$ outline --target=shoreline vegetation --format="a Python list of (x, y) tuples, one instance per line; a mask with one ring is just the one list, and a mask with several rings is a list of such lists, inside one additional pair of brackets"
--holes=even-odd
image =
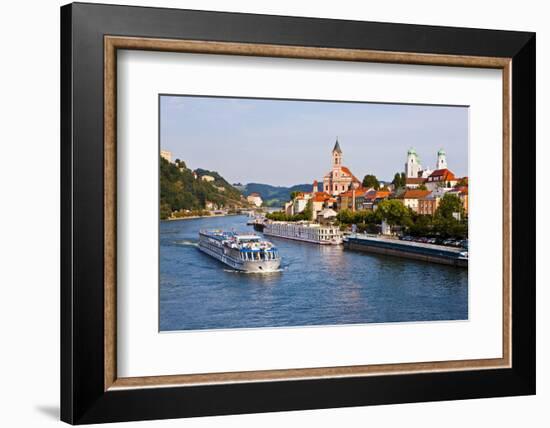
[(201, 216), (210, 211), (228, 211), (250, 208), (250, 205), (238, 189), (234, 187), (216, 172), (202, 169), (190, 170), (183, 161), (177, 159), (172, 163), (160, 156), (160, 219), (179, 218), (195, 215)]
[(173, 216), (166, 218), (161, 218), (160, 221), (173, 221), (193, 219), (201, 218), (218, 217), (234, 216), (241, 215), (245, 215), (239, 212), (222, 212), (224, 213), (216, 212), (205, 211), (202, 214), (192, 213), (177, 216)]
[[(380, 202), (376, 210), (359, 210), (341, 209), (332, 223), (340, 227), (341, 231), (350, 231), (354, 224), (357, 232), (377, 234), (381, 233), (382, 223), (386, 222), (394, 231), (405, 232), (412, 236), (419, 236), (443, 238), (457, 238), (464, 239), (468, 237), (468, 218), (460, 200), (456, 195), (446, 194), (441, 200), (441, 202), (434, 215), (424, 215), (416, 213), (410, 208), (406, 207), (399, 201), (395, 199), (389, 199)], [(266, 214), (267, 220), (292, 222), (305, 221), (312, 221), (310, 200), (302, 213), (294, 215), (288, 215), (282, 211)], [(458, 218), (454, 217), (458, 213)]]

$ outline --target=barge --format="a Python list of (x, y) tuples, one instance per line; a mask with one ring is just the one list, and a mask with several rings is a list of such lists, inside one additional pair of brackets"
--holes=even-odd
[(263, 230), (264, 235), (295, 240), (323, 245), (338, 245), (342, 244), (342, 234), (339, 228), (335, 226), (326, 226), (310, 222), (290, 222), (274, 221), (265, 223)]
[(261, 239), (259, 236), (252, 234), (242, 234), (219, 230), (201, 230), (199, 233), (199, 239), (198, 248), (203, 252), (229, 266), (239, 271), (260, 273), (277, 271), (281, 263), (281, 258), (277, 249), (272, 243)]
[(468, 251), (464, 249), (454, 248), (438, 245), (402, 241), (375, 236), (359, 234), (352, 234), (344, 238), (344, 248), (354, 250), (386, 255), (396, 256), (406, 258), (462, 267), (468, 267)]

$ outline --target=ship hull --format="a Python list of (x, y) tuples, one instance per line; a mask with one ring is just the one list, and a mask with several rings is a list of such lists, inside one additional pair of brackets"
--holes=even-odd
[(297, 224), (282, 222), (275, 222), (266, 224), (263, 231), (264, 235), (310, 243), (320, 245), (341, 245), (343, 242), (340, 232), (337, 228), (330, 226), (324, 227), (317, 224)]
[(389, 240), (381, 238), (375, 238), (359, 237), (347, 237), (344, 241), (344, 248), (351, 250), (394, 256), (434, 263), (450, 265), (460, 267), (468, 267), (468, 258), (461, 257), (459, 250), (444, 247), (436, 245), (407, 243), (396, 240)]
[(338, 238), (329, 241), (325, 240), (315, 240), (297, 236), (291, 236), (278, 234), (267, 231), (264, 228), (263, 234), (266, 236), (271, 236), (277, 238), (287, 239), (304, 242), (320, 245), (341, 245), (343, 242), (343, 240)]

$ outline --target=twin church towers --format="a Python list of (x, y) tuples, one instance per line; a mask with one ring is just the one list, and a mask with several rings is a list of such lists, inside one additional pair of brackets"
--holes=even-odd
[[(428, 168), (424, 169), (422, 167), (420, 158), (417, 154), (414, 148), (410, 148), (407, 153), (407, 161), (405, 164), (405, 174), (407, 178), (426, 178), (430, 176), (434, 171)], [(446, 152), (441, 148), (437, 153), (437, 159), (436, 163), (435, 170), (442, 170), (447, 168)]]
[[(330, 195), (335, 196), (353, 189), (357, 189), (361, 187), (361, 181), (354, 176), (350, 169), (342, 165), (343, 159), (343, 152), (337, 138), (332, 153), (332, 169), (324, 175), (323, 182), (323, 191)], [(407, 178), (428, 178), (434, 171), (428, 168), (424, 169), (421, 164), (420, 158), (417, 154), (415, 148), (410, 148), (407, 153), (407, 161), (405, 164), (405, 173)], [(447, 168), (446, 152), (441, 148), (437, 153), (437, 158), (435, 170), (443, 170)]]

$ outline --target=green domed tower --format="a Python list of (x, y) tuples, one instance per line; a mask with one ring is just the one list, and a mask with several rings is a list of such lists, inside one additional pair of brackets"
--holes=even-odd
[(422, 170), (420, 159), (415, 150), (412, 146), (407, 153), (407, 161), (405, 165), (405, 173), (407, 178), (417, 178)]
[(447, 169), (446, 153), (444, 149), (442, 147), (437, 153), (437, 157), (436, 170), (443, 169)]

